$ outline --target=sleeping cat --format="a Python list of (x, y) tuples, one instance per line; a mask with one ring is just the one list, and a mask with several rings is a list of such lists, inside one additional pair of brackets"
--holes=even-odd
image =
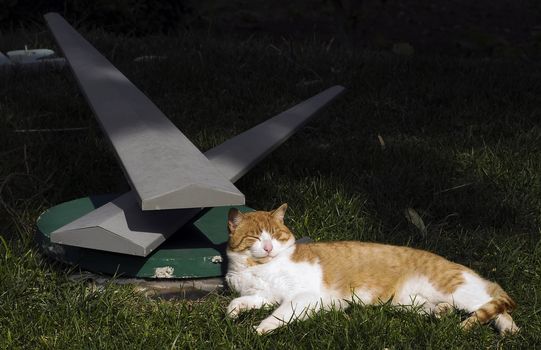
[(294, 320), (306, 318), (319, 309), (344, 309), (352, 302), (360, 302), (367, 305), (390, 301), (393, 305), (418, 306), (421, 311), (438, 315), (455, 307), (472, 313), (461, 325), (467, 329), (478, 323), (483, 324), (493, 320), (500, 333), (516, 333), (519, 329), (509, 314), (516, 304), (498, 284), (484, 279), (468, 268), (452, 262), (429, 252), (406, 247), (351, 241), (297, 244), (293, 235), (284, 224), (284, 216), (288, 205), (284, 204), (272, 212), (258, 211), (245, 214), (231, 208), (228, 217), (229, 240), (227, 250), (229, 263), (226, 280), (230, 287), (242, 295), (229, 303), (227, 311), (229, 317), (235, 318), (240, 312), (269, 305), (279, 304), (272, 314), (261, 322), (255, 329), (260, 334), (268, 333)]

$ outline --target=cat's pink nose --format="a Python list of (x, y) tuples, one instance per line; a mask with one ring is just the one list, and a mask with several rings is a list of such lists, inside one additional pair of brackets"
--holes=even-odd
[(263, 245), (263, 249), (268, 253), (270, 253), (271, 252), (273, 248), (272, 243), (271, 241), (264, 241)]

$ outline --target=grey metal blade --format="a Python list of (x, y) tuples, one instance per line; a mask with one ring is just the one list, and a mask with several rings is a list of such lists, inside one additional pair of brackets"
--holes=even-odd
[(101, 207), (62, 227), (51, 234), (51, 241), (57, 243), (140, 256), (148, 255), (180, 227), (186, 223), (200, 212), (201, 208), (154, 211), (142, 211), (139, 206), (134, 191), (129, 191)]
[[(146, 256), (198, 213), (199, 209), (182, 209), (162, 211), (143, 211), (132, 203), (135, 194), (129, 192), (50, 234), (52, 242), (89, 248), (135, 255)], [(266, 155), (282, 143), (306, 122), (312, 118), (345, 90), (342, 86), (334, 86), (290, 109), (242, 133), (205, 153), (216, 167), (233, 182), (237, 180)], [(126, 248), (126, 240), (130, 240), (130, 245)], [(105, 238), (97, 240), (96, 236)]]
[(326, 105), (344, 91), (343, 86), (334, 86), (252, 128), (226, 141), (205, 153), (207, 157), (220, 172), (234, 183), (256, 164), (284, 142), (322, 109)]
[(48, 26), (69, 63), (78, 83), (101, 126), (111, 142), (125, 174), (137, 196), (143, 210), (169, 209), (234, 205), (244, 204), (244, 195), (212, 165), (209, 161), (148, 98), (59, 15), (55, 13), (45, 15)]

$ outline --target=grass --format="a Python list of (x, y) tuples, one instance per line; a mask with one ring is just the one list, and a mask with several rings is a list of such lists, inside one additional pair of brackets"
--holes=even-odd
[[(0, 348), (347, 348), (356, 349), (459, 348), (541, 348), (541, 244), (540, 235), (541, 213), (541, 65), (531, 61), (425, 56), (402, 57), (382, 52), (346, 51), (320, 41), (293, 42), (259, 37), (219, 40), (203, 34), (182, 33), (175, 37), (122, 38), (95, 31), (84, 34), (165, 112), (197, 146), (204, 151), (335, 83), (348, 87), (347, 94), (237, 183), (254, 209), (271, 209), (286, 201), (290, 204), (287, 221), (296, 234), (319, 240), (355, 239), (407, 245), (430, 250), (473, 268), (502, 285), (520, 305), (513, 317), (523, 330), (518, 336), (501, 338), (489, 327), (479, 327), (466, 334), (458, 328), (460, 315), (453, 314), (440, 320), (394, 309), (387, 305), (372, 307), (354, 306), (345, 313), (322, 313), (305, 322), (296, 323), (270, 336), (257, 337), (251, 329), (268, 311), (250, 312), (234, 322), (224, 319), (224, 309), (232, 297), (230, 293), (216, 293), (199, 302), (150, 300), (127, 286), (111, 284), (99, 289), (68, 279), (69, 269), (44, 258), (33, 244), (34, 224), (40, 213), (51, 205), (90, 194), (126, 191), (128, 187), (108, 145), (68, 71), (35, 73), (17, 71), (1, 73), (0, 101)], [(54, 46), (46, 32), (17, 32), (0, 36), (0, 52), (21, 47)], [(409, 207), (419, 214), (427, 228), (421, 231), (409, 223), (404, 214)], [(167, 59), (153, 64), (133, 63), (132, 58), (149, 54), (166, 55)], [(19, 132), (23, 129), (85, 128), (60, 132)]]

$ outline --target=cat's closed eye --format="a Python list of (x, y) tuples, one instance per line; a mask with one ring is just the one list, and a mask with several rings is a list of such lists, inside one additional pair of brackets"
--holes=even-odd
[(231, 248), (239, 250), (245, 250), (250, 248), (255, 242), (260, 241), (260, 239), (259, 235), (251, 234), (247, 234), (242, 236), (241, 235), (240, 239), (236, 240), (234, 244), (232, 244)]
[(289, 240), (291, 237), (291, 235), (286, 232), (282, 231), (275, 231), (271, 234), (273, 238), (283, 242)]

